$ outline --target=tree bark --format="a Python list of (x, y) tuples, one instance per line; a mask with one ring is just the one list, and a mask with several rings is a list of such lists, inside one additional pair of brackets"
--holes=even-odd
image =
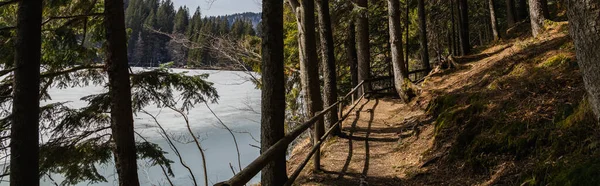
[(597, 26), (600, 25), (600, 1), (594, 0), (568, 0), (569, 9), (568, 12), (570, 32), (574, 42), (578, 64), (581, 70), (585, 86), (588, 96), (588, 101), (592, 108), (597, 118), (600, 119), (600, 54), (595, 46), (600, 46), (600, 28)]
[(534, 37), (536, 37), (543, 32), (544, 28), (544, 23), (545, 19), (542, 6), (542, 1), (544, 0), (529, 0), (530, 17), (532, 33)]
[(525, 20), (529, 15), (528, 11), (528, 7), (527, 2), (529, 0), (518, 0), (518, 6), (517, 13), (518, 11), (519, 20)]
[(470, 47), (469, 30), (468, 7), (468, 5), (467, 0), (459, 0), (459, 4), (460, 30), (461, 55), (466, 55), (470, 54), (471, 46)]
[[(324, 107), (326, 108), (334, 104), (337, 100), (337, 88), (335, 59), (333, 35), (331, 27), (331, 24), (329, 8), (329, 0), (317, 0), (317, 9), (319, 21), (319, 28), (321, 51), (321, 62), (323, 78), (323, 93)], [(328, 128), (338, 122), (337, 107), (325, 115), (325, 125)], [(341, 132), (339, 127), (336, 127), (331, 134), (335, 135), (339, 135)]]
[(455, 14), (454, 9), (455, 11), (455, 0), (450, 0), (451, 18), (451, 32), (452, 50), (452, 55), (456, 56), (457, 54), (458, 56), (458, 48), (456, 36), (456, 27)]
[(42, 2), (42, 0), (24, 0), (18, 2), (17, 19), (17, 32), (14, 61), (15, 68), (14, 73), (13, 105), (11, 121), (10, 164), (10, 186), (19, 186), (28, 185), (35, 186), (39, 185), (39, 135), (39, 106), (41, 43)]
[[(262, 0), (262, 23), (261, 27), (262, 35), (262, 60), (261, 69), (262, 73), (261, 116), (261, 153), (273, 145), (285, 135), (284, 126), (286, 105), (285, 104), (284, 70), (283, 13), (283, 2), (279, 0)], [(281, 151), (274, 159), (261, 170), (261, 183), (264, 185), (282, 185), (287, 181), (285, 151)]]
[[(306, 119), (307, 120), (323, 109), (323, 103), (321, 98), (319, 76), (319, 70), (316, 47), (315, 29), (314, 1), (310, 0), (304, 0), (299, 3), (295, 0), (289, 0), (290, 4), (296, 15), (298, 27), (298, 36), (300, 64), (300, 72), (302, 88), (304, 92), (304, 103), (307, 112)], [(314, 124), (313, 131), (314, 132), (313, 139), (315, 145), (324, 133), (324, 127), (323, 118), (321, 118)], [(313, 160), (315, 170), (320, 170), (320, 150), (317, 150)]]
[(516, 17), (516, 13), (515, 8), (516, 10), (515, 4), (515, 0), (506, 0), (506, 6), (507, 16), (507, 20), (508, 28), (510, 28), (514, 26), (517, 21)]
[(404, 58), (405, 56), (405, 65), (407, 70), (409, 70), (409, 50), (408, 52), (409, 44), (409, 36), (410, 18), (410, 14), (409, 16), (410, 10), (410, 0), (406, 0), (406, 8), (405, 12), (406, 18), (405, 22), (406, 36), (406, 44), (405, 42), (406, 47), (405, 48), (406, 52)]
[(410, 83), (410, 81), (406, 82), (404, 81), (408, 79), (408, 71), (405, 65), (403, 57), (402, 42), (402, 29), (400, 25), (400, 8), (398, 0), (387, 0), (388, 4), (388, 17), (389, 21), (390, 43), (392, 63), (393, 70), (394, 84), (397, 92), (404, 102), (409, 102), (411, 98), (409, 94), (404, 87), (408, 87), (404, 83)]
[(499, 39), (499, 35), (497, 27), (498, 27), (495, 11), (494, 1), (492, 0), (488, 0), (490, 15), (491, 25), (494, 41), (496, 41)]
[[(359, 7), (361, 9), (356, 22), (357, 40), (357, 48), (358, 70), (358, 81), (360, 82), (366, 80), (370, 78), (370, 51), (369, 34), (368, 11), (368, 4), (367, 0), (357, 0), (357, 4)], [(366, 83), (365, 86), (365, 91), (370, 91), (370, 84)], [(360, 88), (357, 93), (360, 95), (364, 94)]]
[(548, 0), (540, 0), (541, 10), (542, 8), (542, 13), (545, 19), (550, 19), (550, 14), (548, 4)]
[[(350, 66), (351, 82), (352, 87), (354, 87), (358, 85), (358, 74), (357, 63), (358, 65), (357, 59), (356, 42), (355, 44), (356, 40), (355, 34), (356, 36), (354, 20), (349, 23), (348, 30), (348, 36), (346, 42), (347, 53), (349, 66)], [(359, 95), (356, 92), (355, 95)]]
[(424, 0), (418, 0), (418, 6), (419, 28), (420, 34), (421, 56), (421, 60), (423, 67), (425, 70), (424, 74), (428, 74), (431, 69), (431, 67), (429, 63), (429, 59), (427, 33), (427, 23), (425, 9), (425, 4)]
[(132, 112), (131, 91), (128, 67), (127, 48), (127, 39), (125, 29), (123, 0), (105, 0), (105, 24), (107, 43), (107, 59), (106, 63), (109, 79), (109, 88), (111, 100), (111, 120), (112, 136), (115, 144), (114, 151), (115, 162), (120, 186), (135, 186), (139, 185), (136, 157), (137, 158), (134, 134), (134, 126)]

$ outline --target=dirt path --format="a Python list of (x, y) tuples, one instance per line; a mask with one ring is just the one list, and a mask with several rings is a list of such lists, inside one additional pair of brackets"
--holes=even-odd
[[(422, 161), (422, 154), (433, 144), (433, 127), (429, 125), (421, 125), (416, 121), (424, 115), (423, 111), (410, 108), (394, 99), (373, 99), (361, 101), (355, 110), (343, 123), (342, 127), (344, 136), (333, 138), (322, 147), (322, 167), (323, 171), (311, 174), (312, 170), (312, 161), (297, 180), (297, 185), (397, 185), (401, 178), (403, 178), (417, 170)], [(289, 161), (289, 172), (293, 171), (298, 163), (305, 157), (310, 145), (308, 141), (298, 146)]]

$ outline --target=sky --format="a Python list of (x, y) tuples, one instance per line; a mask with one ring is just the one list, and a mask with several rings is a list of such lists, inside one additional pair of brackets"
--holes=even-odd
[(191, 15), (195, 11), (196, 7), (200, 6), (202, 16), (212, 16), (232, 14), (236, 13), (249, 12), (261, 12), (261, 0), (172, 0), (176, 9), (180, 6), (188, 6)]

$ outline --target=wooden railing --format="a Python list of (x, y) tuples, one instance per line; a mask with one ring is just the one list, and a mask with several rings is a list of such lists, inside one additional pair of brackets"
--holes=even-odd
[[(274, 156), (286, 151), (290, 143), (291, 143), (299, 136), (327, 113), (332, 111), (334, 107), (338, 107), (339, 120), (328, 128), (325, 134), (319, 138), (318, 142), (314, 144), (310, 152), (298, 166), (289, 177), (285, 185), (288, 186), (292, 185), (301, 172), (310, 160), (310, 158), (318, 152), (322, 144), (333, 131), (337, 127), (349, 116), (352, 111), (365, 96), (365, 94), (359, 96), (359, 98), (355, 101), (355, 93), (360, 89), (366, 94), (377, 93), (373, 91), (365, 92), (365, 86), (366, 82), (370, 85), (376, 82), (387, 81), (394, 79), (390, 77), (379, 77), (362, 81), (343, 97), (333, 104), (318, 113), (307, 121), (298, 126), (269, 148), (266, 150), (257, 158), (242, 170), (226, 181), (215, 184), (215, 186), (240, 186), (245, 184), (248, 182), (266, 166), (269, 162), (273, 160)], [(352, 104), (345, 114), (343, 112), (344, 104), (348, 98), (351, 98), (350, 102)], [(393, 86), (393, 81), (391, 85)]]

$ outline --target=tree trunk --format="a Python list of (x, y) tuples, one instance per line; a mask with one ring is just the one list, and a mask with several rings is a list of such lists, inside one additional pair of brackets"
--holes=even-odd
[(499, 34), (497, 28), (498, 26), (496, 17), (495, 13), (495, 9), (494, 2), (493, 0), (488, 0), (490, 15), (491, 27), (493, 35), (494, 42), (495, 40), (496, 42), (499, 38)]
[[(337, 100), (337, 93), (336, 70), (335, 61), (334, 44), (329, 11), (329, 0), (317, 0), (317, 7), (319, 22), (319, 28), (321, 51), (321, 60), (323, 79), (324, 83), (323, 88), (323, 93), (324, 107), (326, 108), (334, 104)], [(325, 125), (328, 129), (338, 121), (337, 107), (335, 107), (330, 112), (325, 115)], [(340, 128), (336, 127), (332, 132), (335, 136), (341, 133)]]
[(429, 59), (427, 33), (427, 23), (425, 9), (425, 5), (424, 0), (418, 0), (418, 6), (419, 28), (420, 34), (421, 56), (421, 60), (423, 67), (426, 71), (424, 73), (425, 75), (428, 74), (431, 69), (431, 67), (429, 63)]
[(542, 5), (542, 1), (544, 0), (529, 0), (530, 17), (531, 23), (531, 27), (533, 36), (536, 37), (543, 32), (544, 28), (544, 22), (545, 20)]
[(16, 69), (14, 70), (13, 99), (11, 123), (10, 162), (10, 186), (16, 186), (30, 185), (33, 186), (39, 185), (39, 135), (39, 106), (41, 43), (42, 1), (27, 0), (19, 2), (17, 13), (17, 32), (14, 61)]
[(545, 19), (550, 19), (550, 14), (548, 4), (548, 0), (540, 0), (541, 5), (542, 13)]
[(462, 55), (466, 55), (470, 54), (471, 46), (470, 47), (469, 31), (468, 10), (468, 5), (467, 0), (459, 0), (459, 4), (460, 30), (461, 53)]
[[(368, 4), (367, 0), (358, 0), (357, 5), (362, 9), (364, 9), (358, 16), (356, 24), (357, 28), (357, 48), (358, 70), (358, 81), (360, 82), (366, 80), (370, 78), (370, 54), (369, 33), (368, 12), (366, 11), (368, 8)], [(370, 91), (370, 84), (366, 83), (365, 86), (365, 91)], [(360, 95), (364, 94), (360, 88), (357, 93)]]
[(592, 108), (597, 118), (600, 119), (600, 54), (595, 46), (600, 46), (600, 37), (598, 25), (600, 25), (600, 2), (596, 0), (588, 0), (584, 1), (580, 0), (569, 0), (568, 2), (569, 8), (568, 13), (570, 29), (570, 33), (573, 39), (576, 51), (577, 59), (578, 64), (581, 70), (585, 86), (588, 96), (588, 101)]
[(518, 0), (518, 7), (517, 11), (519, 16), (519, 20), (525, 20), (529, 15), (528, 11), (528, 7), (527, 2), (529, 0)]
[[(296, 14), (298, 29), (298, 36), (300, 64), (300, 72), (302, 89), (304, 92), (304, 104), (306, 108), (307, 117), (306, 120), (316, 115), (316, 113), (323, 109), (323, 103), (321, 98), (319, 76), (319, 66), (316, 48), (315, 28), (314, 1), (306, 0), (301, 1), (301, 6), (296, 0), (289, 0), (290, 4)], [(324, 133), (324, 126), (323, 119), (321, 118), (314, 124), (313, 131), (313, 144), (316, 144)], [(317, 150), (313, 160), (315, 170), (320, 170), (320, 150)]]
[(458, 49), (456, 35), (456, 27), (455, 14), (454, 9), (455, 11), (455, 5), (454, 0), (450, 0), (451, 18), (451, 31), (452, 51), (452, 55), (458, 55)]
[(514, 26), (517, 21), (515, 13), (516, 13), (515, 9), (515, 0), (506, 0), (506, 6), (507, 16), (507, 20), (508, 28), (510, 28)]
[(409, 44), (409, 36), (410, 18), (410, 1), (408, 0), (406, 0), (406, 8), (405, 12), (406, 18), (405, 22), (406, 36), (406, 43), (405, 51), (406, 49), (405, 58), (405, 66), (408, 72), (409, 68), (409, 50), (408, 52)]
[(403, 57), (402, 42), (402, 30), (400, 24), (400, 15), (399, 0), (388, 0), (388, 17), (389, 21), (390, 43), (393, 72), (394, 82), (395, 87), (398, 94), (404, 102), (409, 102), (412, 96), (402, 87), (407, 87), (404, 83), (410, 83), (410, 81), (405, 82), (405, 80), (408, 80), (408, 71), (404, 63)]
[(354, 87), (358, 85), (358, 74), (357, 63), (358, 65), (357, 58), (356, 43), (355, 34), (356, 36), (355, 30), (355, 26), (354, 21), (349, 22), (348, 31), (348, 37), (346, 41), (347, 54), (348, 58), (348, 62), (350, 67), (351, 83), (352, 87)]
[(107, 59), (106, 63), (109, 79), (109, 89), (111, 100), (111, 119), (112, 135), (115, 145), (114, 154), (116, 167), (120, 186), (138, 186), (139, 182), (137, 173), (136, 150), (134, 135), (134, 126), (132, 112), (131, 91), (128, 67), (127, 49), (124, 17), (123, 0), (105, 0), (105, 25), (107, 41)]
[[(261, 116), (261, 153), (273, 145), (285, 135), (284, 127), (285, 113), (285, 105), (284, 68), (283, 15), (283, 2), (279, 0), (263, 0), (262, 3), (263, 8), (261, 29), (262, 33), (262, 60), (261, 69), (262, 73)], [(261, 183), (264, 185), (282, 185), (287, 181), (285, 151), (282, 151), (268, 164), (261, 170)]]

